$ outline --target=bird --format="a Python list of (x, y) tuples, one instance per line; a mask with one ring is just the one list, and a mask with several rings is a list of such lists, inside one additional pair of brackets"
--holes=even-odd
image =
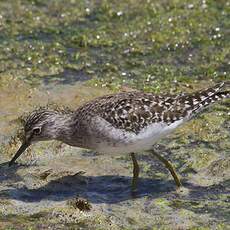
[(172, 132), (177, 128), (190, 120), (200, 113), (208, 106), (222, 99), (230, 97), (230, 91), (224, 89), (230, 85), (229, 81), (216, 84), (215, 86), (191, 93), (182, 93), (175, 95), (168, 95), (140, 92), (141, 91), (122, 92), (99, 97), (83, 104), (74, 111), (70, 111), (50, 109), (39, 109), (32, 111), (25, 120), (24, 127), (24, 137), (21, 146), (13, 157), (9, 162), (9, 166), (13, 165), (20, 155), (32, 144), (40, 141), (57, 140), (69, 145), (93, 150), (105, 154), (130, 154), (133, 165), (133, 174), (131, 186), (133, 191), (137, 191), (137, 186), (140, 168), (136, 156), (137, 153), (145, 151), (151, 153), (159, 159), (170, 172), (174, 180), (177, 187), (180, 188), (182, 183), (171, 162), (153, 149), (154, 144), (161, 139)]

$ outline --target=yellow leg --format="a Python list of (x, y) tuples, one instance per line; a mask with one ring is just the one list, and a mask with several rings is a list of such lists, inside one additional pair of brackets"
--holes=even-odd
[(182, 186), (181, 182), (172, 164), (166, 159), (162, 156), (157, 153), (153, 150), (151, 150), (151, 153), (159, 159), (165, 166), (170, 172), (173, 177), (175, 182), (177, 186), (178, 187)]
[(139, 175), (139, 166), (134, 153), (131, 153), (131, 156), (133, 164), (133, 172), (132, 187), (132, 191), (135, 191), (137, 188), (137, 182)]

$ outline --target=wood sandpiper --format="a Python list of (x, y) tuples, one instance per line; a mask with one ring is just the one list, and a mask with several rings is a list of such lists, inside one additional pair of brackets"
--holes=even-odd
[(181, 186), (180, 180), (172, 164), (166, 159), (153, 150), (153, 144), (173, 131), (179, 126), (192, 118), (198, 113), (211, 104), (219, 100), (230, 96), (230, 91), (223, 90), (230, 82), (222, 82), (213, 87), (190, 94), (180, 94), (175, 96), (161, 95), (156, 95), (152, 93), (135, 92), (124, 92), (100, 97), (83, 105), (73, 112), (63, 112), (45, 109), (36, 110), (30, 114), (26, 120), (24, 128), (25, 134), (24, 141), (15, 155), (9, 163), (11, 166), (19, 156), (33, 143), (39, 141), (43, 141), (55, 139), (63, 142), (69, 145), (95, 150), (100, 153), (113, 154), (130, 154), (133, 164), (133, 172), (132, 189), (135, 190), (137, 186), (137, 181), (139, 174), (139, 167), (136, 159), (135, 154), (142, 151), (149, 151), (159, 159), (171, 173), (177, 186)]

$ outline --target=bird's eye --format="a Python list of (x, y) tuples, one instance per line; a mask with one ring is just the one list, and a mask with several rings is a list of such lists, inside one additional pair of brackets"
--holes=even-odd
[(41, 133), (41, 128), (39, 127), (33, 129), (33, 134), (38, 135)]

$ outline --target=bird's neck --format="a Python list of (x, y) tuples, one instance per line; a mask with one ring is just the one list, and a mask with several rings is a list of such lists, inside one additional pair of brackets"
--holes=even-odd
[(79, 115), (78, 112), (75, 111), (74, 113), (62, 115), (55, 121), (55, 126), (59, 128), (56, 128), (56, 135), (57, 135), (55, 139), (65, 143), (72, 146), (84, 148), (88, 148), (87, 141), (88, 143), (88, 139), (84, 138), (84, 136), (82, 136), (82, 133), (85, 133), (86, 130), (85, 129), (83, 125), (82, 127), (80, 120), (78, 116)]
[(59, 113), (61, 114), (56, 114), (54, 118), (53, 116), (53, 124), (50, 130), (50, 132), (53, 132), (53, 135), (54, 139), (61, 141), (68, 144), (68, 143), (72, 136), (74, 131), (74, 122), (72, 118), (72, 114), (63, 114)]

